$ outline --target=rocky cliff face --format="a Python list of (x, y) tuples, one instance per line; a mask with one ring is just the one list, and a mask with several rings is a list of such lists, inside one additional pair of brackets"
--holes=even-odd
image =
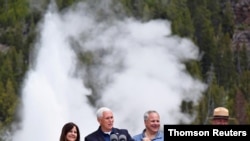
[(244, 44), (246, 45), (249, 50), (250, 50), (250, 0), (231, 0), (231, 2), (234, 14), (235, 24), (236, 29), (233, 38), (233, 47), (239, 49)]
[[(245, 44), (247, 48), (249, 55), (250, 49), (250, 0), (231, 0), (231, 2), (234, 14), (235, 24), (235, 30), (232, 41), (233, 41), (233, 48), (236, 50), (240, 51), (243, 44), (244, 45)], [(246, 106), (247, 104), (245, 95), (240, 90), (236, 93), (235, 100), (235, 105), (234, 109), (237, 121), (238, 121), (238, 124), (246, 124), (247, 122), (247, 111)]]
[(237, 0), (231, 0), (232, 5), (234, 13), (235, 13), (235, 23), (238, 24), (250, 24), (250, 0), (241, 0), (235, 1)]

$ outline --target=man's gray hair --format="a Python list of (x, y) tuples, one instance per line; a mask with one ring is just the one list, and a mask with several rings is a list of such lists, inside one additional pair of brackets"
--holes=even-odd
[(106, 107), (102, 107), (98, 109), (96, 113), (97, 118), (101, 118), (102, 117), (104, 112), (107, 111), (112, 111), (112, 110)]
[(145, 121), (148, 119), (149, 115), (149, 114), (153, 113), (157, 113), (159, 115), (157, 111), (155, 110), (149, 110), (144, 113), (144, 118), (143, 116), (144, 120)]

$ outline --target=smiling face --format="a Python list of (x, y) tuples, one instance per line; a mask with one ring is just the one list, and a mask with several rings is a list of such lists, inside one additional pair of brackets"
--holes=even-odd
[(153, 112), (151, 113), (150, 113), (148, 117), (145, 121), (144, 123), (145, 123), (146, 130), (152, 133), (157, 133), (159, 131), (160, 127), (160, 117), (158, 113)]
[(60, 137), (60, 141), (80, 141), (80, 132), (78, 127), (75, 123), (71, 122), (69, 122), (65, 124), (64, 125), (62, 128)]
[(67, 132), (66, 137), (66, 141), (76, 141), (77, 139), (77, 135), (78, 137), (77, 132), (77, 128), (74, 126), (71, 130)]

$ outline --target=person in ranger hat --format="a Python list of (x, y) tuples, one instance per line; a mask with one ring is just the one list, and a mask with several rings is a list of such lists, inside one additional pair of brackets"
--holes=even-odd
[(227, 108), (223, 107), (218, 107), (214, 109), (213, 114), (212, 121), (212, 125), (228, 125), (229, 121), (229, 112)]

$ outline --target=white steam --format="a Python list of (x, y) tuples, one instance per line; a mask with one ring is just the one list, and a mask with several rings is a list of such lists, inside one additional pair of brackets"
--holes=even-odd
[[(197, 103), (202, 94), (205, 89), (205, 85), (188, 74), (183, 62), (198, 59), (198, 49), (190, 40), (171, 35), (170, 22), (165, 20), (153, 20), (145, 23), (129, 18), (115, 18), (112, 11), (103, 11), (106, 15), (96, 11), (92, 11), (86, 3), (79, 3), (77, 6), (62, 13), (52, 12), (48, 10), (39, 28), (41, 35), (36, 44), (35, 60), (34, 65), (28, 72), (22, 93), (23, 103), (21, 129), (14, 134), (13, 141), (54, 141), (59, 140), (61, 129), (64, 124), (69, 121), (75, 122), (80, 128), (82, 141), (85, 136), (98, 128), (98, 124), (95, 115), (95, 110), (100, 106), (106, 106), (112, 109), (115, 115), (115, 127), (122, 128), (127, 128), (132, 136), (142, 131), (144, 127), (143, 120), (143, 115), (146, 110), (154, 109), (160, 113), (162, 126), (165, 124), (177, 124), (181, 121), (188, 123), (193, 119), (179, 111), (182, 100), (189, 100)], [(96, 65), (89, 66), (87, 65), (77, 66), (77, 56), (75, 51), (82, 52), (92, 52)], [(93, 108), (86, 97), (92, 93), (83, 83), (91, 78), (92, 85), (96, 84), (97, 94), (100, 98), (96, 102), (98, 106)], [(77, 43), (77, 48), (72, 42)], [(109, 15), (111, 17), (101, 17)], [(109, 9), (104, 7), (105, 10)]]

